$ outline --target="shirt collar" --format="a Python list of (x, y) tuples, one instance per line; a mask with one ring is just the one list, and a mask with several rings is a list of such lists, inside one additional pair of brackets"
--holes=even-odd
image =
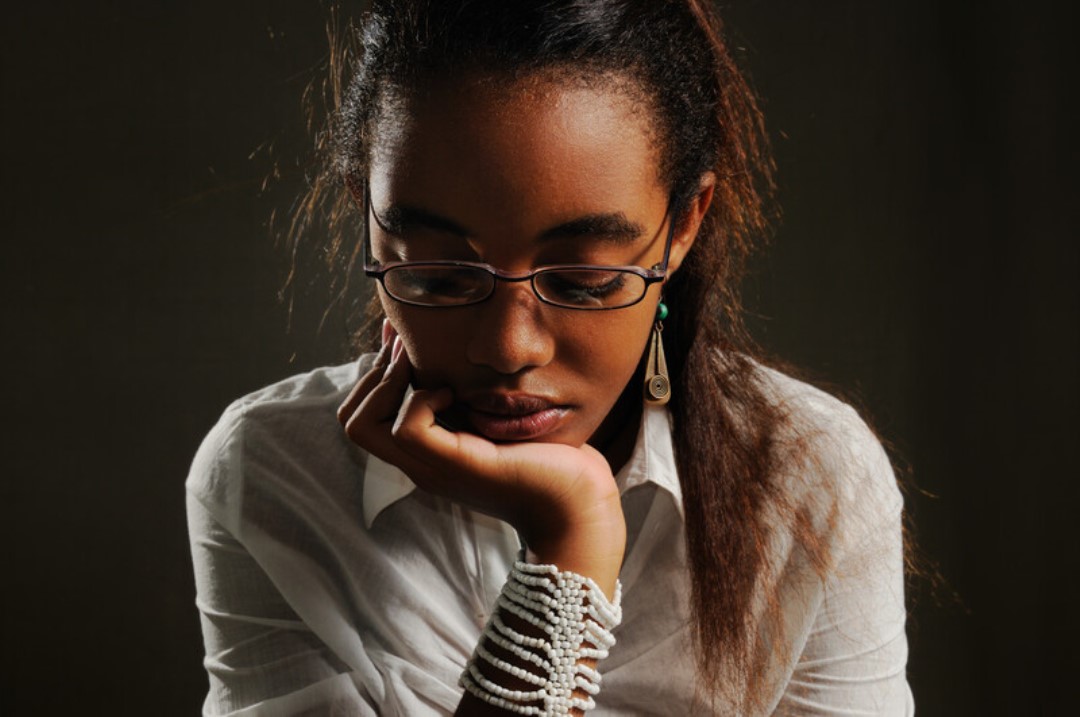
[(669, 492), (683, 518), (683, 497), (675, 463), (670, 414), (666, 407), (646, 404), (643, 412), (641, 424), (631, 457), (615, 477), (621, 495), (637, 486), (652, 483)]
[[(664, 407), (647, 404), (644, 409), (638, 434), (630, 459), (615, 476), (621, 494), (637, 486), (652, 483), (670, 493), (681, 516), (684, 517), (682, 494), (675, 464), (669, 411)], [(378, 515), (386, 508), (410, 494), (417, 487), (400, 469), (368, 453), (364, 474), (363, 491), (363, 514), (366, 527), (370, 529)]]

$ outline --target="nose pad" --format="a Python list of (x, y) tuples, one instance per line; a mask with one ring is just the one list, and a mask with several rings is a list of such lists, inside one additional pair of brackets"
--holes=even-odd
[(526, 369), (546, 365), (554, 356), (555, 341), (545, 316), (545, 305), (534, 295), (530, 282), (518, 283), (499, 282), (491, 298), (475, 307), (478, 311), (467, 348), (467, 359), (474, 364), (488, 367), (501, 374), (511, 375)]

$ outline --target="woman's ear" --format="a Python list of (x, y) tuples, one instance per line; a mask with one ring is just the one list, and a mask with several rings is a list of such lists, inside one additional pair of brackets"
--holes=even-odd
[(684, 212), (682, 217), (673, 217), (672, 220), (680, 222), (675, 229), (668, 261), (667, 275), (672, 275), (680, 267), (683, 260), (689, 252), (696, 238), (702, 222), (707, 213), (713, 198), (716, 181), (716, 176), (712, 171), (704, 173), (699, 182), (698, 191), (690, 201)]

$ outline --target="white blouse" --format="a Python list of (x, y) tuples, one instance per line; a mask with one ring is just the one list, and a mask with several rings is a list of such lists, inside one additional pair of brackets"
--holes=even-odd
[[(203, 708), (204, 715), (449, 715), (463, 693), (456, 682), (478, 639), (519, 548), (518, 536), (507, 524), (418, 490), (402, 472), (351, 444), (335, 418), (335, 409), (374, 357), (367, 356), (355, 363), (313, 371), (262, 389), (232, 404), (201, 444), (187, 482), (189, 524), (210, 688)], [(814, 507), (815, 518), (834, 517), (833, 567), (824, 582), (805, 561), (789, 533), (778, 531), (771, 544), (774, 573), (781, 581), (787, 658), (771, 665), (770, 713), (809, 715), (911, 715), (915, 709), (906, 679), (901, 523), (902, 500), (882, 446), (850, 407), (811, 387), (770, 370), (762, 370), (766, 384), (815, 447), (813, 464), (784, 476), (791, 495)], [(669, 414), (665, 408), (648, 407), (630, 460), (617, 475), (627, 521), (628, 545), (621, 573), (624, 617), (609, 658), (600, 664), (604, 684), (593, 715), (684, 715), (713, 713), (696, 702), (681, 491), (674, 463)], [(735, 714), (735, 708), (718, 705), (716, 714)]]

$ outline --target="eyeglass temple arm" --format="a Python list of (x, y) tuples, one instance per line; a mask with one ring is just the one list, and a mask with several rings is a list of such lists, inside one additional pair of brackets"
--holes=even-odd
[(366, 271), (378, 268), (380, 264), (371, 254), (370, 223), (372, 220), (372, 215), (370, 203), (370, 195), (367, 181), (364, 182), (363, 203), (364, 216), (363, 221), (364, 228), (363, 245), (363, 255), (364, 267)]
[(677, 221), (678, 211), (675, 202), (674, 191), (668, 202), (669, 210), (668, 214), (669, 222), (668, 235), (665, 242), (665, 248), (662, 263), (658, 265), (658, 270), (666, 274)]

